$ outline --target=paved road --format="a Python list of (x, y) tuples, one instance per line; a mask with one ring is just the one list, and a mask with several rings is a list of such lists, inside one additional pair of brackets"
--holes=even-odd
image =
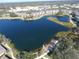
[(34, 59), (42, 59), (40, 58), (49, 59), (44, 57), (45, 56), (50, 52), (48, 51), (46, 52), (40, 56)]

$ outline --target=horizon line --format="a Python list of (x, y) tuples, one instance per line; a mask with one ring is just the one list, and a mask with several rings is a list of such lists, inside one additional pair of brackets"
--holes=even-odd
[(20, 1), (18, 2), (0, 2), (1, 3), (24, 3), (35, 2), (79, 2), (79, 1), (22, 1), (24, 2)]

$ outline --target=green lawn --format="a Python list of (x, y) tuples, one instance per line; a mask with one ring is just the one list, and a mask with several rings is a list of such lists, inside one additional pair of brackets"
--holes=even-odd
[(48, 20), (55, 22), (59, 24), (70, 28), (73, 27), (73, 26), (74, 25), (69, 22), (62, 22), (58, 20), (58, 19), (53, 17), (49, 17)]

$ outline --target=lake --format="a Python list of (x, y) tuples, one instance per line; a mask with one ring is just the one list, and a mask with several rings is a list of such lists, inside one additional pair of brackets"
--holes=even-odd
[[(23, 50), (30, 50), (35, 49), (40, 47), (46, 42), (54, 36), (57, 32), (63, 31), (67, 31), (70, 30), (66, 27), (60, 25), (47, 19), (49, 16), (45, 16), (37, 20), (31, 21), (27, 22), (29, 21), (24, 21), (17, 19), (19, 20), (11, 20), (13, 21), (9, 20), (0, 20), (0, 33), (4, 34), (7, 38), (10, 38), (18, 49)], [(63, 17), (64, 20), (68, 20), (66, 19)]]

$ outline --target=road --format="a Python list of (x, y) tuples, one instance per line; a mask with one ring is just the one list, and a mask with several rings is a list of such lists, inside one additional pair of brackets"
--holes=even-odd
[[(39, 59), (43, 58), (44, 59), (49, 59), (45, 57), (50, 51), (49, 52), (48, 48), (44, 47), (46, 49), (43, 49), (47, 51), (44, 53), (40, 56), (39, 56), (36, 58), (34, 59)], [(52, 50), (55, 46), (59, 41), (55, 40), (56, 41), (52, 40), (50, 41), (53, 42)], [(48, 44), (48, 46), (51, 46), (51, 44)]]
[(34, 59), (42, 59), (40, 58), (49, 59), (44, 57), (45, 56), (50, 52), (48, 51), (46, 52), (40, 56)]

